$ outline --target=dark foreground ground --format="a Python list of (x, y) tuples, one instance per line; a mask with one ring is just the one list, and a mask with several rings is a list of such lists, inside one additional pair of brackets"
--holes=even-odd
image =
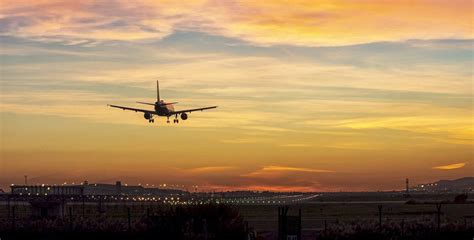
[[(183, 206), (174, 206), (145, 202), (72, 202), (65, 205), (61, 216), (39, 217), (27, 202), (10, 202), (10, 210), (0, 204), (0, 236), (1, 240), (16, 239), (278, 239), (278, 205), (233, 205), (211, 204)], [(288, 216), (298, 216), (301, 209), (301, 239), (308, 239), (467, 239), (472, 240), (474, 236), (474, 203), (469, 199), (455, 203), (453, 195), (418, 196), (406, 197), (395, 195), (329, 194), (297, 204), (288, 205)], [(15, 206), (14, 215), (11, 206)]]

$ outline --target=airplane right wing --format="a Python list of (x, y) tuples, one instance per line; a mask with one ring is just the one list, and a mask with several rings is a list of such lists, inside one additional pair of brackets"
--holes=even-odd
[(109, 107), (118, 108), (124, 110), (128, 110), (138, 112), (142, 112), (152, 114), (156, 114), (156, 112), (152, 110), (147, 110), (134, 108), (121, 106), (115, 105), (108, 105)]
[(217, 108), (217, 106), (210, 106), (212, 107), (208, 107), (200, 108), (190, 109), (175, 111), (170, 113), (171, 115), (175, 114), (179, 114), (188, 112), (201, 111), (211, 109)]

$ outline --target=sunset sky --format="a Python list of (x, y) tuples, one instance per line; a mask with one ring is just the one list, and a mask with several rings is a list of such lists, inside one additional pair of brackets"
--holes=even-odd
[[(474, 175), (473, 54), (473, 4), (471, 0), (389, 1), (382, 0), (312, 1), (102, 1), (2, 0), (0, 6), (0, 186), (6, 191), (11, 183), (22, 184), (24, 174), (29, 176), (30, 183), (97, 182), (111, 183), (120, 180), (124, 183), (198, 185), (201, 190), (347, 191), (403, 189), (406, 177), (414, 184)], [(146, 108), (152, 106), (140, 105), (135, 101), (155, 101), (155, 80), (160, 80), (162, 99), (178, 102), (176, 109), (218, 105), (216, 110), (191, 113), (188, 120), (177, 125), (160, 118), (150, 125), (143, 114), (108, 108), (107, 103)]]

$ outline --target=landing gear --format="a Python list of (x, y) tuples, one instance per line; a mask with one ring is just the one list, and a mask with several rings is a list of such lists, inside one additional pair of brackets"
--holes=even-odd
[(154, 123), (154, 119), (148, 119), (149, 123)]
[[(177, 116), (176, 114), (175, 119), (173, 119), (173, 123), (179, 123), (179, 118), (178, 120)], [(167, 116), (167, 123), (170, 123), (170, 119), (169, 121), (170, 116)]]
[(173, 119), (174, 123), (179, 123), (178, 115), (176, 113), (175, 117), (174, 121)]

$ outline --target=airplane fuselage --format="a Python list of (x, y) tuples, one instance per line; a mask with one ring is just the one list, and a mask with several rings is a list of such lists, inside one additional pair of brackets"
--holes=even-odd
[(174, 112), (174, 108), (173, 104), (167, 104), (163, 101), (159, 102), (156, 102), (155, 105), (155, 110), (158, 116), (168, 116), (172, 115), (169, 113)]

